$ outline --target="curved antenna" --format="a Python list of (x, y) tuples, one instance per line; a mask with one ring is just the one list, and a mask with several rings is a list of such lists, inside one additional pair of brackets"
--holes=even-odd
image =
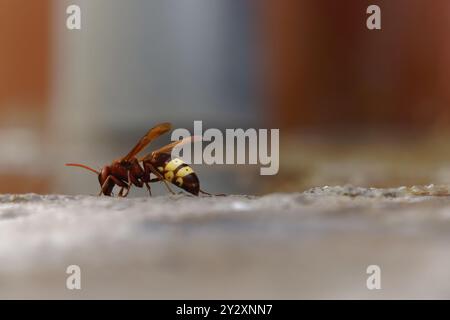
[(94, 169), (82, 164), (72, 163), (67, 163), (64, 165), (69, 166), (80, 167), (91, 171), (97, 174), (100, 174), (100, 172)]

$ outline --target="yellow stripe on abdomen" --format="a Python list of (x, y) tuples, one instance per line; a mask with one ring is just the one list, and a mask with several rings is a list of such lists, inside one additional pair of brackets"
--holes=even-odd
[(173, 179), (174, 175), (173, 171), (169, 171), (164, 174), (164, 177), (167, 181), (171, 181)]
[(166, 171), (175, 171), (178, 167), (184, 163), (181, 159), (176, 158), (174, 159), (173, 159), (167, 163), (164, 169)]
[(188, 166), (186, 166), (182, 168), (177, 171), (176, 176), (179, 177), (184, 177), (194, 172), (192, 168)]
[[(192, 173), (194, 173), (193, 169), (184, 163), (181, 159), (175, 158), (168, 162), (164, 168), (164, 178), (167, 180), (172, 182), (175, 176), (177, 179), (174, 181), (177, 182), (179, 186), (183, 185), (183, 177), (184, 177)], [(161, 171), (162, 168), (157, 168)], [(181, 168), (179, 167), (182, 166)], [(176, 170), (176, 175), (175, 173)]]

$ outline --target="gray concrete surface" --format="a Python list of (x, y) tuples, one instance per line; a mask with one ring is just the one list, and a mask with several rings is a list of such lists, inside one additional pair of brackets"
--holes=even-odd
[[(348, 187), (329, 187), (315, 188), (303, 193), (272, 194), (261, 197), (237, 196), (196, 198), (184, 195), (124, 199), (88, 196), (40, 195), (0, 195), (0, 298), (62, 298), (66, 299), (89, 298), (293, 298), (450, 298), (450, 200), (447, 187), (422, 187), (387, 189), (371, 189)], [(381, 290), (367, 290), (366, 285), (366, 267), (372, 264), (381, 266)], [(81, 290), (67, 290), (66, 285), (66, 267), (73, 264), (81, 267)]]

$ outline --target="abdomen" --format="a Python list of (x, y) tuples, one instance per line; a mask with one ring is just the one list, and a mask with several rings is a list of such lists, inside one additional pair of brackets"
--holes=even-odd
[(199, 181), (197, 176), (193, 169), (179, 158), (171, 159), (170, 155), (166, 154), (158, 154), (152, 161), (153, 166), (161, 173), (166, 180), (188, 192), (195, 195), (199, 195)]

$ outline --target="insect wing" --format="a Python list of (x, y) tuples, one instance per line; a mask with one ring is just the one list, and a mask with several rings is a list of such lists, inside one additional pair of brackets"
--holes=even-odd
[(139, 159), (142, 161), (149, 160), (147, 159), (151, 158), (152, 154), (165, 153), (171, 153), (171, 152), (175, 147), (184, 145), (190, 143), (200, 141), (203, 139), (199, 136), (190, 136), (174, 142), (173, 142), (154, 151), (144, 157), (145, 158)]
[(161, 123), (154, 127), (149, 130), (139, 141), (133, 148), (126, 156), (121, 159), (124, 160), (129, 160), (135, 156), (152, 141), (163, 134), (167, 132), (171, 129), (171, 124), (169, 123)]

